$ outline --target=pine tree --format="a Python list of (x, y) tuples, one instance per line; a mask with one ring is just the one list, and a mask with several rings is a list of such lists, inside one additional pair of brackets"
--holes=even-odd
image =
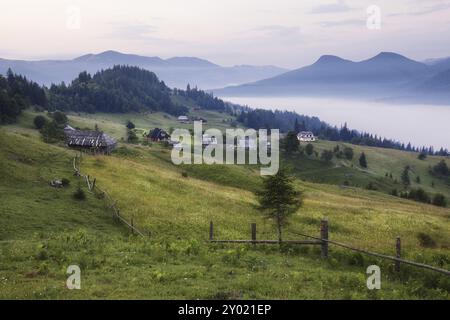
[(285, 141), (285, 150), (288, 155), (291, 155), (299, 150), (299, 142), (296, 133), (292, 131), (291, 131), (287, 133)]
[(292, 183), (292, 178), (287, 175), (282, 169), (276, 174), (265, 178), (263, 182), (263, 190), (256, 194), (259, 202), (260, 208), (265, 213), (267, 217), (275, 222), (278, 233), (278, 239), (281, 244), (282, 241), (282, 230), (288, 223), (288, 218), (302, 206), (301, 193), (296, 191)]
[(401, 179), (402, 183), (406, 189), (411, 183), (409, 173), (410, 167), (406, 165), (401, 175)]
[(359, 163), (362, 168), (367, 168), (368, 166), (367, 160), (366, 156), (364, 152), (362, 152), (359, 159)]

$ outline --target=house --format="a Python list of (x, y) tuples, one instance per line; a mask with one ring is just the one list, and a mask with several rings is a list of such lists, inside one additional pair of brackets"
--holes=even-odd
[(308, 131), (301, 131), (303, 132), (299, 132), (297, 136), (298, 140), (302, 142), (311, 142), (316, 141), (316, 138), (312, 132)]
[(207, 134), (203, 134), (202, 139), (202, 145), (217, 145), (218, 143), (216, 137), (212, 137)]
[(183, 115), (181, 116), (179, 116), (177, 120), (179, 121), (177, 122), (185, 123), (189, 121), (189, 118), (187, 116)]
[(164, 130), (159, 128), (154, 128), (156, 129), (151, 130), (147, 136), (147, 140), (153, 141), (154, 142), (167, 141), (170, 139), (170, 135), (165, 131)]
[(67, 125), (64, 129), (66, 140), (66, 145), (71, 148), (79, 150), (88, 151), (94, 153), (110, 154), (117, 146), (117, 141), (104, 133), (99, 131), (93, 131), (77, 130)]

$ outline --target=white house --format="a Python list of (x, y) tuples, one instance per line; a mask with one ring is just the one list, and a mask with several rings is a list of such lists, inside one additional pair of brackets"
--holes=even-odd
[(202, 139), (202, 144), (205, 145), (217, 145), (218, 143), (216, 137), (212, 137), (207, 134), (203, 134)]
[(298, 140), (302, 142), (311, 142), (316, 141), (316, 138), (312, 132), (308, 131), (301, 131), (303, 132), (299, 132), (297, 136)]
[(177, 120), (180, 122), (188, 122), (189, 120), (187, 116), (183, 115), (181, 116), (179, 116)]

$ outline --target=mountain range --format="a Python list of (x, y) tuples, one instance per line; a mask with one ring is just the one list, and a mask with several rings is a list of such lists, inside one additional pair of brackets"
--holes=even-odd
[(243, 65), (228, 67), (221, 66), (206, 60), (193, 57), (175, 57), (167, 59), (128, 54), (110, 50), (97, 54), (88, 54), (69, 60), (47, 60), (33, 61), (0, 59), (0, 73), (5, 74), (9, 67), (17, 74), (21, 74), (38, 83), (49, 86), (53, 83), (68, 82), (77, 77), (80, 72), (85, 71), (92, 73), (118, 65), (124, 65), (137, 66), (153, 72), (170, 87), (184, 88), (189, 84), (204, 89), (208, 89), (245, 83), (267, 78), (284, 73), (288, 70), (274, 66), (257, 66)]
[(450, 105), (450, 58), (437, 59), (424, 62), (415, 61), (399, 54), (390, 52), (383, 52), (371, 58), (357, 62), (330, 55), (324, 55), (311, 65), (287, 72), (276, 76), (250, 83), (213, 90), (215, 94), (222, 96), (260, 96), (265, 95), (275, 96), (279, 95), (290, 96), (329, 96), (358, 97), (376, 99), (392, 99), (408, 101), (445, 103)]

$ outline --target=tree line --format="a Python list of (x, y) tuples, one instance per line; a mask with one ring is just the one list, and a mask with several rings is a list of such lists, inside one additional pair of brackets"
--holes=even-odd
[(106, 70), (99, 71), (92, 76), (88, 72), (83, 72), (67, 86), (64, 82), (58, 85), (52, 85), (49, 90), (50, 110), (65, 110), (89, 112), (90, 113), (99, 112), (120, 113), (154, 111), (160, 111), (175, 115), (180, 115), (185, 113), (189, 110), (184, 106), (175, 104), (171, 99), (171, 89), (167, 87), (163, 81), (160, 81), (154, 73), (137, 67), (123, 66), (116, 66)]
[(0, 124), (11, 123), (15, 122), (22, 111), (32, 105), (47, 106), (47, 98), (44, 89), (37, 84), (20, 75), (14, 74), (11, 69), (8, 69), (6, 77), (0, 75)]

